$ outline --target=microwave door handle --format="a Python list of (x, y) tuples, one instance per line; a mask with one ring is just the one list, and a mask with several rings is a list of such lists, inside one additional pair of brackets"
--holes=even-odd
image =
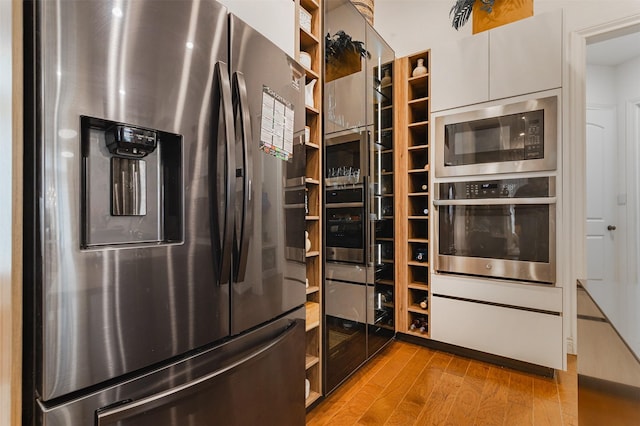
[(437, 199), (433, 200), (433, 204), (436, 208), (439, 206), (475, 206), (498, 205), (542, 205), (557, 204), (557, 197), (540, 197), (538, 198), (515, 198), (493, 199), (473, 199), (451, 200), (439, 200)]
[(240, 128), (238, 129), (242, 142), (243, 162), (244, 170), (238, 170), (238, 174), (243, 177), (243, 194), (242, 225), (240, 230), (239, 241), (238, 258), (235, 273), (235, 282), (243, 282), (245, 277), (248, 257), (249, 242), (253, 229), (254, 202), (252, 194), (253, 166), (253, 160), (248, 144), (253, 141), (250, 112), (248, 104), (248, 100), (246, 82), (243, 74), (239, 72), (235, 72), (233, 76), (234, 100), (234, 114), (238, 114)]
[[(235, 153), (234, 142), (235, 136), (232, 110), (230, 82), (226, 62), (216, 62), (214, 69), (214, 96), (212, 136), (216, 144), (209, 149), (209, 174), (211, 217), (211, 232), (212, 246), (219, 249), (219, 254), (214, 252), (214, 261), (218, 263), (219, 285), (228, 283), (231, 275), (231, 266), (233, 227), (233, 212), (235, 204), (234, 178), (235, 172)], [(218, 146), (223, 142), (226, 150), (225, 160), (226, 173), (222, 176), (217, 169)], [(224, 209), (218, 209), (217, 179), (225, 179)], [(219, 227), (219, 218), (220, 213), (224, 214), (224, 223), (221, 230)], [(218, 140), (220, 124), (222, 125), (224, 141)]]

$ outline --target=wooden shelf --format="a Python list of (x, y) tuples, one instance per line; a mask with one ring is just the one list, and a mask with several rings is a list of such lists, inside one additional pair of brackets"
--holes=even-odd
[(409, 238), (408, 241), (410, 243), (429, 243), (429, 241), (428, 239), (418, 238)]
[[(395, 207), (396, 222), (401, 225), (396, 228), (395, 253), (400, 272), (395, 277), (396, 305), (399, 309), (396, 318), (396, 330), (406, 330), (408, 334), (428, 339), (431, 322), (429, 310), (420, 308), (416, 303), (415, 291), (424, 292), (429, 305), (431, 294), (428, 283), (431, 264), (414, 260), (413, 251), (419, 248), (430, 252), (429, 224), (430, 216), (416, 214), (431, 206), (431, 195), (427, 187), (422, 186), (431, 184), (430, 167), (430, 105), (430, 73), (413, 77), (412, 72), (421, 58), (428, 71), (430, 67), (430, 51), (425, 50), (396, 60), (397, 68), (394, 83), (394, 103), (403, 106), (399, 110), (394, 122), (396, 137), (405, 145), (397, 148), (403, 161), (396, 163), (394, 181), (399, 183), (396, 195), (398, 202)], [(409, 330), (412, 321), (422, 315), (427, 321), (425, 333)]]
[(424, 106), (426, 109), (426, 103), (428, 102), (429, 98), (430, 97), (423, 97), (421, 98), (413, 99), (408, 102), (408, 104), (412, 107), (417, 107)]
[(306, 81), (309, 82), (314, 79), (319, 79), (319, 76), (317, 72), (311, 69), (307, 68), (303, 66), (304, 70), (305, 68), (306, 77)]
[(429, 309), (422, 309), (420, 306), (416, 305), (412, 305), (408, 307), (408, 311), (414, 313), (428, 315), (429, 313)]
[(312, 114), (317, 115), (320, 113), (319, 110), (314, 107), (307, 105), (305, 105), (305, 107), (307, 114)]
[(305, 365), (305, 369), (307, 370), (315, 365), (319, 363), (319, 357), (306, 354)]
[(427, 167), (419, 169), (414, 169), (408, 170), (409, 175), (410, 174), (415, 173), (422, 173), (429, 172), (429, 168), (427, 165)]
[(393, 280), (381, 279), (375, 281), (375, 284), (379, 284), (392, 286), (394, 285), (394, 281)]
[(315, 46), (319, 44), (318, 38), (304, 29), (305, 28), (299, 28), (300, 36), (300, 48), (303, 50), (310, 49)]
[[(312, 250), (306, 253), (306, 274), (309, 285), (306, 289), (307, 301), (305, 305), (306, 311), (306, 375), (310, 383), (311, 392), (306, 401), (307, 408), (322, 396), (323, 362), (322, 358), (323, 336), (322, 323), (320, 317), (322, 310), (323, 291), (322, 284), (322, 262), (323, 254), (318, 248), (323, 247), (321, 199), (322, 195), (321, 183), (323, 158), (322, 117), (323, 82), (322, 67), (324, 56), (322, 51), (323, 31), (323, 0), (294, 0), (296, 26), (294, 36), (297, 44), (295, 58), (302, 50), (311, 56), (311, 66), (305, 69), (305, 83), (316, 80), (313, 96), (313, 106), (305, 105), (305, 124), (310, 132), (309, 141), (305, 142), (306, 157), (307, 161), (305, 183), (307, 205), (309, 214), (305, 216), (306, 227), (312, 241)], [(310, 31), (300, 27), (300, 8), (311, 14), (311, 24)]]
[(306, 331), (319, 327), (320, 323), (319, 318), (320, 320), (320, 314), (319, 303), (315, 302), (308, 301), (305, 303), (306, 317)]
[(312, 390), (310, 393), (309, 397), (306, 399), (305, 406), (307, 407), (311, 405), (317, 400), (320, 398), (321, 394), (317, 392)]
[(306, 142), (305, 145), (306, 147), (311, 148), (318, 150), (320, 149), (320, 146), (315, 143), (310, 142)]
[(429, 338), (429, 334), (427, 330), (427, 332), (423, 332), (415, 331), (407, 329), (406, 334), (417, 336), (423, 338)]
[(410, 289), (420, 290), (427, 291), (429, 290), (429, 288), (428, 284), (422, 283), (418, 283), (412, 282), (414, 283), (410, 283), (406, 286)]
[(409, 85), (416, 86), (414, 85), (422, 84), (426, 84), (429, 77), (429, 73), (414, 77), (409, 77), (407, 81), (408, 81)]
[(429, 125), (429, 121), (427, 120), (425, 121), (421, 121), (409, 123), (408, 126), (409, 128), (420, 127), (425, 127)]
[(383, 237), (376, 237), (375, 240), (378, 241), (386, 241), (393, 242), (394, 240), (393, 238)]
[(309, 12), (312, 12), (318, 9), (319, 9), (320, 5), (318, 1), (312, 0), (300, 0), (300, 4), (303, 8)]
[(408, 151), (421, 150), (428, 149), (429, 147), (429, 145), (427, 144), (423, 145), (416, 145), (407, 147)]

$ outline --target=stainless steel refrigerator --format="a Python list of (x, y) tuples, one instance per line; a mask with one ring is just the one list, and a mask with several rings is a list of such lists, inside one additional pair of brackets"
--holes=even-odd
[(29, 1), (25, 8), (26, 46), (25, 63), (25, 263), (24, 424), (63, 425), (191, 425), (304, 424), (304, 303), (305, 299), (304, 214), (304, 71), (289, 56), (214, 1), (139, 0)]

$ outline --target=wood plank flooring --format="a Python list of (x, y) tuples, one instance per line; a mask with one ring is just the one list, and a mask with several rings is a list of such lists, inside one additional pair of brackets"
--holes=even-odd
[(570, 357), (568, 372), (558, 372), (554, 380), (508, 369), (395, 340), (385, 350), (357, 372), (335, 392), (307, 414), (307, 426), (329, 425), (333, 426), (368, 425), (451, 425), (455, 426), (472, 425), (577, 425), (577, 382), (575, 357)]

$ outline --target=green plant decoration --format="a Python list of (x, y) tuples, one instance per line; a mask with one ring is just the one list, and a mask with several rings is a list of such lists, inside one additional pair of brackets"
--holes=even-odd
[[(466, 24), (471, 14), (474, 4), (477, 0), (456, 0), (456, 2), (451, 9), (449, 15), (452, 21), (453, 28), (457, 30)], [(492, 12), (495, 0), (479, 0), (483, 4), (480, 8), (488, 13)]]
[(332, 36), (328, 32), (325, 38), (325, 63), (332, 63), (339, 62), (339, 58), (346, 54), (357, 53), (359, 57), (366, 58), (371, 58), (371, 54), (367, 51), (363, 42), (359, 41), (353, 40), (351, 36), (340, 30)]

